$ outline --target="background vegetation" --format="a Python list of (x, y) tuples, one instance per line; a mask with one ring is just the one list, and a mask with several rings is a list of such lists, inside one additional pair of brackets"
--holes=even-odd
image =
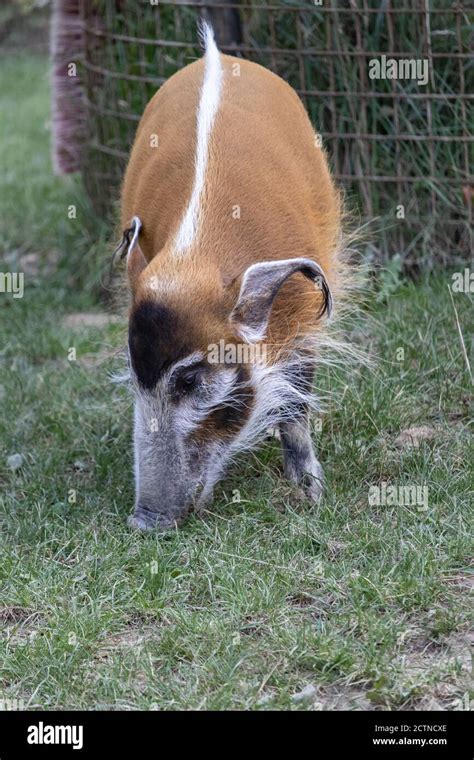
[[(444, 0), (430, 0), (428, 14), (425, 0), (392, 4), (379, 0), (362, 3), (342, 0), (315, 5), (312, 0), (283, 0), (278, 3), (242, 1), (240, 13), (244, 41), (238, 53), (276, 72), (301, 94), (316, 130), (322, 135), (335, 175), (340, 178), (351, 212), (362, 222), (371, 221), (371, 232), (365, 250), (366, 257), (382, 263), (398, 254), (407, 270), (466, 262), (472, 254), (472, 216), (473, 102), (468, 95), (472, 72), (472, 17), (462, 3), (452, 6)], [(113, 188), (118, 186), (139, 117), (159, 85), (178, 70), (201, 55), (195, 31), (201, 8), (162, 0), (157, 8), (145, 0), (92, 0), (87, 5), (83, 78), (87, 99), (88, 137), (83, 169), (91, 199), (101, 213), (109, 209), (113, 193), (103, 194), (104, 180)], [(413, 80), (369, 79), (367, 62), (384, 54), (429, 61), (429, 82), (424, 86)], [(404, 218), (399, 218), (398, 205), (404, 205)]]

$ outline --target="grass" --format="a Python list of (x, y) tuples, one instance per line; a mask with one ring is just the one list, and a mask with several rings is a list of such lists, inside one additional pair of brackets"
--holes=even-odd
[[(222, 709), (459, 708), (470, 688), (468, 591), (472, 586), (469, 506), (472, 501), (472, 449), (469, 376), (461, 349), (445, 272), (416, 285), (392, 278), (385, 297), (382, 280), (371, 303), (368, 326), (354, 328), (353, 339), (378, 355), (374, 368), (343, 377), (334, 373), (318, 378), (334, 395), (316, 438), (328, 482), (328, 494), (318, 509), (299, 501), (281, 475), (277, 443), (271, 440), (256, 455), (240, 460), (224, 482), (210, 511), (167, 536), (131, 534), (125, 524), (133, 505), (130, 441), (131, 403), (124, 389), (111, 384), (109, 375), (121, 364), (119, 352), (125, 341), (126, 325), (120, 322), (89, 327), (72, 313), (98, 311), (90, 272), (99, 268), (98, 252), (88, 252), (89, 234), (67, 233), (84, 260), (82, 269), (57, 237), (66, 201), (80, 196), (80, 187), (51, 177), (48, 160), (46, 61), (26, 55), (2, 67), (2, 85), (12, 71), (21, 72), (21, 106), (6, 109), (8, 142), (0, 142), (9, 169), (1, 181), (9, 188), (9, 209), (1, 236), (12, 249), (28, 250), (44, 262), (52, 245), (60, 249), (52, 274), (26, 277), (24, 299), (1, 293), (0, 352), (1, 371), (0, 468), (1, 543), (0, 586), (0, 700), (19, 699), (29, 708)], [(384, 481), (397, 485), (427, 485), (430, 507), (369, 505), (368, 488)], [(463, 292), (454, 298), (464, 336), (469, 335), (473, 300)], [(401, 431), (420, 425), (428, 427), (428, 438), (415, 447), (395, 443)], [(296, 702), (293, 697), (309, 685), (316, 687), (312, 698)], [(6, 460), (13, 454), (22, 455), (22, 465), (13, 471)], [(27, 189), (24, 217), (17, 206)], [(2, 96), (14, 104), (14, 92)]]
[[(2, 166), (0, 185), (2, 200), (2, 233), (0, 243), (0, 254), (11, 271), (35, 271), (40, 268), (50, 284), (69, 293), (79, 287), (86, 296), (97, 296), (100, 289), (100, 275), (104, 271), (103, 260), (106, 229), (93, 215), (88, 201), (77, 177), (73, 175), (61, 178), (52, 176), (50, 149), (50, 122), (47, 60), (44, 55), (2, 56), (2, 90), (0, 96), (2, 112), (7, 115), (0, 123), (0, 134)], [(76, 220), (70, 218), (70, 205), (75, 205)]]

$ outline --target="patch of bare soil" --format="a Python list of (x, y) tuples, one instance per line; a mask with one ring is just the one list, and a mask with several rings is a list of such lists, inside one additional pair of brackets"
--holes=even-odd
[(64, 325), (73, 329), (79, 329), (85, 327), (103, 328), (111, 324), (118, 324), (123, 323), (123, 319), (117, 315), (100, 312), (78, 312), (66, 315), (64, 319)]
[[(405, 654), (401, 656), (400, 663), (407, 681), (419, 686), (419, 696), (412, 705), (413, 709), (440, 710), (459, 710), (464, 709), (464, 698), (472, 685), (473, 667), (474, 633), (469, 631), (463, 633), (454, 633), (441, 639), (439, 643), (428, 642), (422, 639), (412, 641)], [(435, 680), (431, 677), (435, 674)]]
[(432, 440), (436, 435), (436, 429), (427, 425), (417, 426), (405, 429), (406, 430), (401, 431), (395, 440), (395, 445), (399, 448), (419, 448), (422, 442)]
[(144, 629), (140, 631), (134, 630), (126, 630), (122, 632), (104, 637), (94, 657), (99, 660), (107, 660), (117, 654), (129, 651), (139, 652), (146, 643), (156, 637), (157, 633), (156, 629)]
[(21, 255), (19, 262), (20, 271), (23, 272), (28, 279), (35, 279), (41, 277), (46, 277), (52, 274), (56, 271), (60, 257), (60, 252), (56, 250), (52, 250), (43, 255), (33, 252)]
[(44, 622), (44, 617), (40, 612), (30, 609), (17, 606), (8, 606), (6, 607), (0, 607), (0, 635), (6, 637), (11, 644), (21, 645), (25, 644), (32, 640), (38, 633), (39, 629)]
[(374, 706), (367, 697), (366, 692), (353, 686), (345, 686), (341, 687), (335, 686), (329, 687), (321, 687), (319, 696), (316, 699), (315, 707), (318, 708), (320, 702), (321, 708), (326, 711), (343, 710), (362, 711), (369, 710), (373, 710)]
[(27, 625), (35, 623), (42, 617), (39, 612), (18, 606), (0, 607), (0, 626), (19, 624)]

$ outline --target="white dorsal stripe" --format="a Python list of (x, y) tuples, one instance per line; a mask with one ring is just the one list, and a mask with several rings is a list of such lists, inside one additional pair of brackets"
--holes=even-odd
[(215, 42), (212, 28), (208, 24), (203, 23), (201, 30), (205, 48), (205, 66), (204, 75), (197, 115), (197, 135), (194, 182), (190, 200), (176, 236), (174, 250), (176, 255), (183, 254), (191, 245), (196, 235), (198, 224), (201, 195), (204, 187), (209, 151), (209, 143), (212, 129), (219, 104), (223, 73), (218, 49)]

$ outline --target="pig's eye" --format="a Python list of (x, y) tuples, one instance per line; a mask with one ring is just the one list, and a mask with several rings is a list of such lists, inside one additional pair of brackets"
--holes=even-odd
[(198, 377), (198, 370), (190, 370), (188, 372), (184, 372), (180, 377), (179, 382), (181, 386), (184, 391), (190, 391), (195, 385), (197, 381)]
[(177, 400), (191, 393), (201, 384), (202, 374), (203, 370), (201, 366), (196, 366), (183, 369), (172, 376), (170, 384), (170, 388), (171, 394), (175, 400)]

